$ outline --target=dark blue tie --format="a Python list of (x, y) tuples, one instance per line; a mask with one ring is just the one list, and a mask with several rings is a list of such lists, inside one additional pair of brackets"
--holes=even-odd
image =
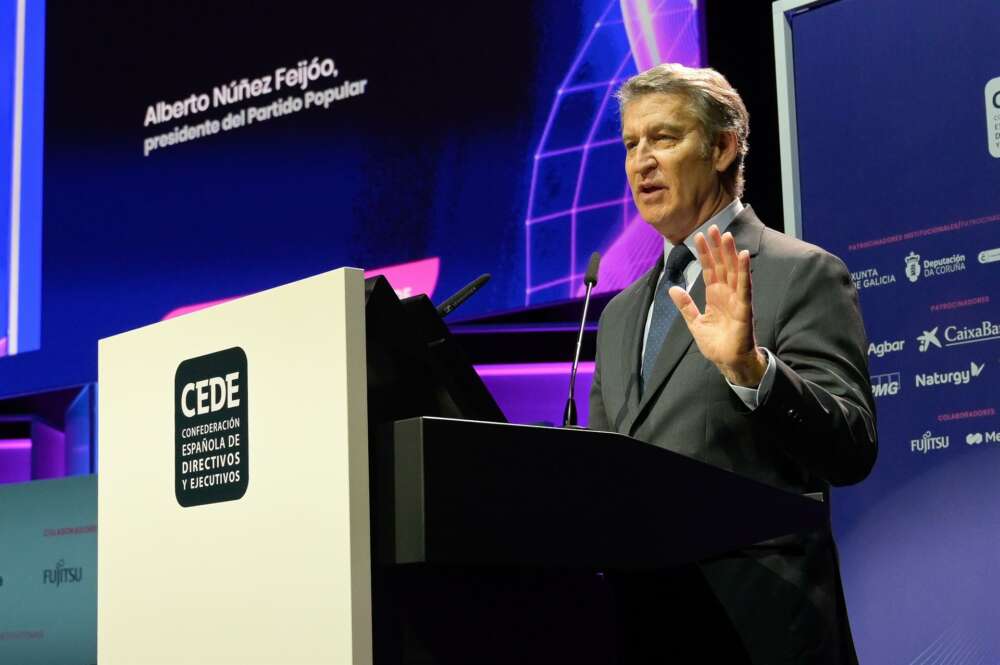
[(664, 278), (659, 281), (653, 300), (653, 312), (646, 340), (642, 364), (640, 386), (640, 396), (653, 371), (657, 358), (671, 325), (679, 313), (668, 293), (672, 286), (686, 288), (685, 269), (694, 258), (690, 250), (683, 243), (673, 247), (666, 261)]

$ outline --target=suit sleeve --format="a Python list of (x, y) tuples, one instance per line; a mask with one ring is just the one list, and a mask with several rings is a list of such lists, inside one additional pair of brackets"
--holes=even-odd
[(773, 384), (759, 412), (780, 435), (777, 439), (787, 454), (801, 464), (811, 473), (835, 485), (853, 484), (865, 478), (873, 467), (877, 454), (877, 440), (874, 404), (867, 364), (867, 342), (855, 287), (846, 266), (837, 258), (825, 252), (815, 250), (795, 266), (786, 283), (786, 292), (776, 312), (774, 353), (777, 365)]
[(595, 368), (589, 398), (588, 429), (609, 431), (610, 427), (603, 398), (601, 387), (601, 338), (603, 326), (604, 314), (603, 312), (598, 325), (595, 358)]

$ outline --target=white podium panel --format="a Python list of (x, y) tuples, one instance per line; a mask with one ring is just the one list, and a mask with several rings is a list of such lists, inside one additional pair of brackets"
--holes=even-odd
[(372, 655), (366, 382), (363, 272), (341, 269), (102, 340), (99, 346), (98, 609), (98, 660), (102, 665), (187, 664), (370, 664)]

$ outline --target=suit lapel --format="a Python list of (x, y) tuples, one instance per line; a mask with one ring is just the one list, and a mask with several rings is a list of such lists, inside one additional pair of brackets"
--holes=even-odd
[[(669, 379), (680, 360), (685, 354), (692, 343), (693, 339), (682, 316), (678, 315), (671, 325), (655, 363), (653, 371), (635, 412), (636, 415), (644, 412), (651, 400), (655, 399), (664, 383)], [(700, 311), (704, 311), (705, 295), (704, 282), (700, 274), (689, 293)]]
[(625, 375), (622, 383), (625, 387), (625, 399), (621, 408), (615, 416), (613, 426), (616, 431), (624, 431), (618, 428), (623, 422), (632, 420), (639, 404), (638, 370), (641, 362), (642, 344), (645, 328), (646, 315), (651, 305), (657, 280), (663, 268), (664, 259), (662, 253), (654, 267), (641, 278), (642, 288), (624, 313), (625, 321), (622, 355), (623, 362), (621, 366)]

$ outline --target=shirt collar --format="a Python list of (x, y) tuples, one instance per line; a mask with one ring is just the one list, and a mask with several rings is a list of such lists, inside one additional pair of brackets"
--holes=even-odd
[[(711, 225), (717, 225), (721, 233), (725, 233), (727, 229), (734, 219), (743, 211), (744, 207), (739, 198), (734, 198), (734, 200), (692, 232), (684, 241), (684, 243), (692, 253), (697, 261), (698, 253), (694, 241), (695, 236), (700, 232), (706, 234)], [(669, 240), (664, 238), (664, 254), (665, 260), (674, 246)]]

